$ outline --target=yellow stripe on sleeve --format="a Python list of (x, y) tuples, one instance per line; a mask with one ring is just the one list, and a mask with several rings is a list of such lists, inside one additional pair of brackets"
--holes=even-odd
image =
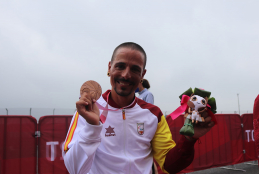
[(71, 127), (67, 136), (67, 138), (65, 142), (64, 151), (66, 152), (68, 149), (68, 145), (71, 141), (73, 137), (74, 133), (75, 130), (77, 126), (78, 120), (79, 115), (77, 111), (75, 117), (75, 118)]
[(177, 145), (176, 144), (172, 139), (172, 136), (168, 125), (164, 116), (161, 116), (161, 120), (158, 124), (158, 126), (154, 137), (151, 142), (152, 146), (153, 154), (154, 158), (157, 162), (164, 173), (168, 173), (164, 168), (164, 164), (166, 156), (169, 150), (170, 150)]

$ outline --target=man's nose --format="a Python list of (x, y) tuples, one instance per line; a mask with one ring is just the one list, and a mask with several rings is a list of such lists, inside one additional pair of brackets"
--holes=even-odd
[(130, 68), (128, 66), (127, 69), (126, 67), (122, 73), (122, 77), (124, 77), (126, 79), (130, 78), (131, 76), (130, 72)]

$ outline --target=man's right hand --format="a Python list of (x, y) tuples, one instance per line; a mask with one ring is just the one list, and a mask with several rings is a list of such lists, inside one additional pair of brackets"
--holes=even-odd
[(90, 124), (95, 125), (99, 125), (99, 110), (96, 104), (95, 105), (96, 100), (94, 99), (92, 100), (89, 93), (83, 92), (80, 99), (76, 103), (76, 107), (79, 114)]

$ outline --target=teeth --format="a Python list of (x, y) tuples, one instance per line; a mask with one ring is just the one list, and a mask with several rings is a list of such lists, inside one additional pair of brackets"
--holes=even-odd
[(124, 82), (119, 82), (119, 84), (125, 85), (129, 85), (124, 83), (122, 83)]

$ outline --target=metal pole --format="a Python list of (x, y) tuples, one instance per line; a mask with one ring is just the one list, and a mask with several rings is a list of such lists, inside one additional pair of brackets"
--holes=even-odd
[(53, 116), (55, 112), (55, 107), (53, 110)]
[(240, 116), (240, 109), (239, 98), (239, 94), (237, 92), (238, 104), (239, 114)]
[(8, 114), (8, 109), (6, 108), (7, 116)]
[(30, 114), (31, 116), (31, 112), (32, 108), (30, 108)]

